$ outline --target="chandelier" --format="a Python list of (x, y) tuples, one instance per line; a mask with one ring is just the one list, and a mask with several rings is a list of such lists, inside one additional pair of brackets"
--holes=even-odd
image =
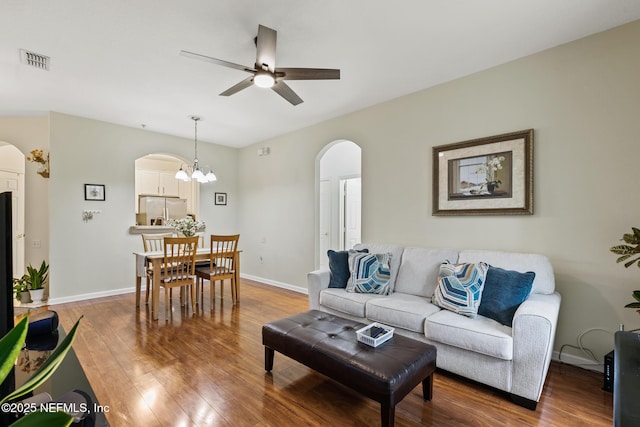
[(191, 166), (185, 164), (181, 165), (179, 170), (175, 173), (175, 178), (187, 182), (193, 180), (203, 183), (213, 182), (217, 180), (216, 176), (211, 169), (207, 166), (206, 173), (200, 168), (197, 153), (197, 129), (198, 121), (202, 119), (197, 116), (191, 116), (190, 118), (194, 121), (195, 133), (194, 142), (195, 150), (193, 165)]

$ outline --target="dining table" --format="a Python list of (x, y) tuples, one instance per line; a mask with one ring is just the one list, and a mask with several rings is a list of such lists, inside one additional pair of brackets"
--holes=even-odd
[[(161, 266), (164, 259), (164, 251), (133, 251), (136, 258), (136, 307), (140, 307), (140, 298), (142, 279), (146, 278), (149, 267), (154, 271), (161, 271)], [(158, 315), (160, 280), (160, 274), (152, 274), (151, 312), (153, 320), (158, 320)], [(239, 255), (241, 250), (234, 251), (234, 278), (236, 285), (237, 298), (239, 301), (239, 290), (240, 272)], [(201, 261), (209, 260), (211, 255), (211, 250), (207, 247), (201, 247), (196, 250), (196, 262)]]

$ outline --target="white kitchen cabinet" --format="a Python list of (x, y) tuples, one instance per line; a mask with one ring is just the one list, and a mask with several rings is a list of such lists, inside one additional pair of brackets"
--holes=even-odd
[(144, 170), (136, 170), (136, 194), (167, 196), (171, 196), (180, 197), (180, 181), (175, 178), (175, 172), (156, 171)]

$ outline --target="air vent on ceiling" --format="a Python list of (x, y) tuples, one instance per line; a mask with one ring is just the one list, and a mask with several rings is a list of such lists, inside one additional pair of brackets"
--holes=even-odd
[(21, 59), (22, 63), (40, 69), (45, 70), (49, 70), (50, 57), (29, 51), (20, 48)]

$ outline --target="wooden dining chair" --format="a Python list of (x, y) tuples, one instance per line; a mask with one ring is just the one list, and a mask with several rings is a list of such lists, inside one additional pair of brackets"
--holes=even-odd
[[(171, 237), (174, 235), (171, 233), (161, 233), (145, 234), (141, 234), (143, 243), (143, 247), (145, 252), (159, 252), (163, 251), (164, 239), (166, 237)], [(151, 278), (152, 273), (150, 265), (146, 270), (146, 281), (145, 302), (148, 303), (149, 297), (152, 291), (152, 282)], [(136, 290), (137, 297), (136, 301), (139, 301), (139, 295), (142, 290), (138, 287)]]
[(215, 282), (220, 281), (220, 287), (221, 299), (223, 296), (223, 285), (225, 280), (231, 280), (231, 286), (232, 298), (234, 305), (238, 300), (238, 284), (235, 279), (236, 275), (236, 268), (237, 246), (239, 238), (239, 234), (234, 235), (210, 235), (210, 250), (209, 265), (204, 267), (199, 267), (196, 269), (197, 293), (199, 288), (201, 299), (204, 286), (204, 280), (208, 280), (210, 284), (210, 302), (212, 308), (215, 294)]
[[(178, 287), (190, 292), (192, 309), (195, 307), (195, 260), (198, 241), (198, 237), (164, 237), (164, 256), (161, 268), (159, 280), (160, 287), (165, 289), (165, 312), (168, 320), (170, 305), (170, 295), (172, 289)], [(151, 274), (158, 274), (154, 272)]]

